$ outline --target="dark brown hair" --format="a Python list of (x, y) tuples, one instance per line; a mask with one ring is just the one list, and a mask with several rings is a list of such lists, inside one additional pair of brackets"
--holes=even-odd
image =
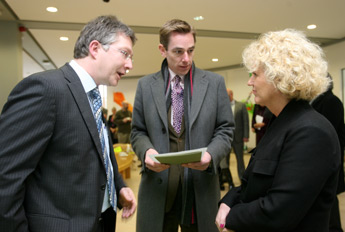
[(185, 21), (177, 19), (173, 19), (168, 21), (161, 27), (160, 32), (160, 42), (164, 47), (166, 50), (168, 47), (171, 33), (175, 32), (184, 34), (191, 33), (193, 33), (192, 34), (194, 38), (194, 42), (196, 42), (196, 32), (192, 26), (188, 23)]

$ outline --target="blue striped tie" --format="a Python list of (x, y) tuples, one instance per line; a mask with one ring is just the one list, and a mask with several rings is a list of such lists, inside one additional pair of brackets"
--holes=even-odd
[(93, 112), (96, 122), (102, 147), (103, 158), (105, 166), (107, 177), (107, 184), (109, 195), (110, 203), (116, 213), (116, 203), (117, 199), (116, 195), (114, 179), (113, 173), (111, 167), (111, 162), (108, 151), (106, 149), (104, 136), (103, 131), (102, 114), (101, 105), (102, 107), (102, 102), (100, 94), (100, 93), (97, 87), (90, 92), (90, 97), (92, 102)]

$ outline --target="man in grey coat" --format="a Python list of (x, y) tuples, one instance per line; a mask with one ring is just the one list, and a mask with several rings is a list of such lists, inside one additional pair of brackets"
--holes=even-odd
[[(189, 231), (212, 232), (218, 231), (214, 223), (220, 195), (217, 168), (221, 160), (230, 152), (234, 123), (232, 119), (232, 113), (223, 78), (216, 74), (198, 69), (194, 66), (193, 59), (195, 44), (195, 32), (187, 22), (175, 19), (167, 22), (160, 30), (160, 42), (159, 49), (164, 59), (160, 71), (141, 78), (138, 84), (134, 105), (132, 127), (131, 142), (135, 152), (143, 164), (141, 172), (142, 176), (138, 196), (137, 232), (154, 232), (166, 231), (177, 232), (180, 225), (182, 232)], [(200, 162), (172, 165), (156, 163), (148, 155), (187, 150), (208, 147)], [(179, 95), (180, 101), (176, 100)]]

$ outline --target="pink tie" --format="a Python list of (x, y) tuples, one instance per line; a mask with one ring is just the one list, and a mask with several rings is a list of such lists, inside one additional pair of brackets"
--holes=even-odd
[(181, 80), (181, 79), (178, 75), (175, 76), (174, 87), (171, 94), (172, 101), (173, 117), (173, 124), (174, 130), (178, 133), (180, 133), (181, 129), (182, 119), (184, 113), (183, 96), (183, 89), (180, 84)]

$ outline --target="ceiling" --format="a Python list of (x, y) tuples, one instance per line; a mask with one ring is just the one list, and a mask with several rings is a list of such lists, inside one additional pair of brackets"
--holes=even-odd
[[(26, 55), (32, 58), (42, 69), (51, 69), (61, 66), (73, 58), (73, 48), (80, 31), (86, 22), (100, 15), (114, 14), (125, 23), (133, 28), (136, 33), (138, 40), (134, 47), (134, 68), (126, 76), (136, 78), (159, 70), (162, 58), (158, 50), (159, 39), (158, 34), (159, 28), (168, 20), (175, 18), (186, 20), (197, 29), (197, 40), (194, 61), (199, 68), (215, 71), (234, 68), (241, 66), (241, 55), (243, 48), (261, 33), (273, 30), (292, 28), (305, 31), (308, 37), (324, 46), (345, 40), (345, 0), (173, 0), (110, 0), (106, 3), (102, 0), (0, 0), (0, 20), (15, 20), (27, 30), (23, 34), (23, 48)], [(58, 7), (58, 12), (50, 13), (45, 10), (50, 6)], [(306, 28), (310, 24), (316, 24), (317, 28), (311, 31)], [(58, 39), (62, 36), (70, 37), (67, 42), (63, 42)], [(196, 21), (192, 18), (200, 15), (205, 18), (201, 21)], [(219, 62), (212, 62), (211, 58), (218, 58)], [(24, 66), (31, 64), (24, 62)]]

